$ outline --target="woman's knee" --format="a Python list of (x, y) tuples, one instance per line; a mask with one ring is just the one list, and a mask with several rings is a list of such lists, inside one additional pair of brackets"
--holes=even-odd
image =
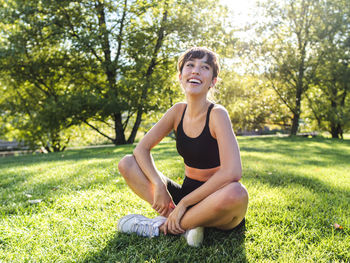
[(246, 189), (242, 184), (238, 182), (234, 182), (229, 184), (222, 189), (221, 188), (220, 197), (220, 202), (217, 203), (218, 207), (218, 209), (223, 210), (230, 210), (230, 209), (242, 206), (247, 206), (248, 200), (248, 193)]
[(119, 161), (118, 166), (119, 171), (123, 176), (127, 174), (128, 170), (135, 164), (135, 159), (133, 155), (129, 154), (125, 156)]

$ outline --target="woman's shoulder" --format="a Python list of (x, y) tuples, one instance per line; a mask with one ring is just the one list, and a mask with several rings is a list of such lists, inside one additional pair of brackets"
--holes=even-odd
[(168, 112), (167, 113), (169, 117), (169, 118), (173, 123), (173, 129), (176, 130), (177, 130), (177, 127), (181, 119), (182, 114), (187, 104), (184, 102), (179, 102), (175, 104), (168, 110)]
[(228, 115), (228, 112), (225, 107), (219, 104), (214, 104), (212, 111), (214, 115)]
[(166, 114), (170, 115), (168, 114), (173, 114), (173, 113), (177, 114), (178, 112), (179, 111), (184, 109), (187, 104), (184, 102), (180, 102), (176, 103), (169, 108), (168, 109), (166, 113)]
[(228, 129), (232, 130), (231, 121), (228, 112), (225, 107), (219, 104), (214, 104), (214, 106), (211, 113), (210, 112), (209, 126), (212, 136), (217, 139), (217, 136), (221, 136), (218, 134), (222, 134), (221, 130), (225, 130), (227, 134)]
[(188, 104), (185, 102), (178, 102), (174, 104), (173, 107), (184, 107)]
[(187, 104), (188, 103), (182, 102), (177, 102), (179, 103), (175, 103), (170, 109), (170, 110), (175, 112), (177, 113), (182, 112), (185, 108)]
[(227, 110), (225, 107), (219, 104), (215, 104), (212, 110), (210, 120), (212, 124), (213, 122), (214, 126), (221, 126), (221, 124), (226, 123), (231, 123), (228, 111)]

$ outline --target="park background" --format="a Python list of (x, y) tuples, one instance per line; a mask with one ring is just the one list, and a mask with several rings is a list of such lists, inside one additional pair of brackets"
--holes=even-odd
[[(349, 140), (350, 118), (350, 6), (348, 0), (276, 0), (252, 1), (172, 0), (152, 1), (142, 0), (102, 1), (0, 0), (0, 140), (12, 150), (49, 154), (31, 154), (0, 158), (0, 261), (13, 262), (296, 262), (349, 262), (350, 144)], [(116, 233), (117, 219), (131, 212), (154, 216), (152, 209), (133, 195), (117, 171), (117, 163), (125, 154), (130, 153), (137, 142), (172, 104), (185, 100), (177, 79), (176, 63), (180, 53), (193, 46), (205, 46), (219, 53), (221, 67), (220, 80), (212, 96), (214, 101), (226, 106), (241, 149), (244, 175), (242, 181), (249, 190), (250, 200), (246, 228), (228, 235), (208, 230), (202, 249), (189, 248), (183, 239), (169, 236), (150, 240)], [(172, 133), (153, 151), (157, 167), (174, 180), (181, 182), (183, 174), (182, 160), (177, 156), (173, 138)], [(273, 136), (248, 137), (239, 135), (269, 135)]]
[(342, 139), (350, 127), (350, 69), (349, 4), (347, 0), (325, 1), (312, 0), (289, 1), (222, 1), (230, 7), (221, 6), (217, 1), (35, 1), (1, 1), (0, 44), (0, 139), (21, 141), (31, 149), (44, 148), (48, 151), (62, 151), (68, 146), (87, 144), (112, 143), (118, 145), (133, 142), (151, 127), (170, 106), (185, 99), (177, 81), (176, 62), (179, 55), (191, 46), (207, 46), (219, 54), (222, 67), (217, 91), (213, 96), (215, 101), (225, 106), (229, 113), (236, 134), (285, 133), (295, 135), (299, 132), (315, 132)]

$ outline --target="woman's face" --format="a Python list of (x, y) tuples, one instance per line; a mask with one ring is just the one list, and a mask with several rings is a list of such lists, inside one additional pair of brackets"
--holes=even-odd
[(181, 73), (179, 75), (180, 82), (186, 94), (192, 95), (201, 94), (205, 94), (208, 92), (209, 88), (215, 85), (217, 79), (213, 77), (213, 70), (211, 66), (207, 62), (207, 56), (200, 59), (198, 58), (194, 58), (185, 62), (184, 66)]

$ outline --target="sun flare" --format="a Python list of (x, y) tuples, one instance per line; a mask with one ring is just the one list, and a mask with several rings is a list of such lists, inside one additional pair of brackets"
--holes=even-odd
[(254, 7), (256, 3), (256, 0), (220, 0), (221, 4), (228, 7), (232, 14), (231, 18), (235, 26), (242, 26), (248, 23), (252, 18), (252, 14)]

